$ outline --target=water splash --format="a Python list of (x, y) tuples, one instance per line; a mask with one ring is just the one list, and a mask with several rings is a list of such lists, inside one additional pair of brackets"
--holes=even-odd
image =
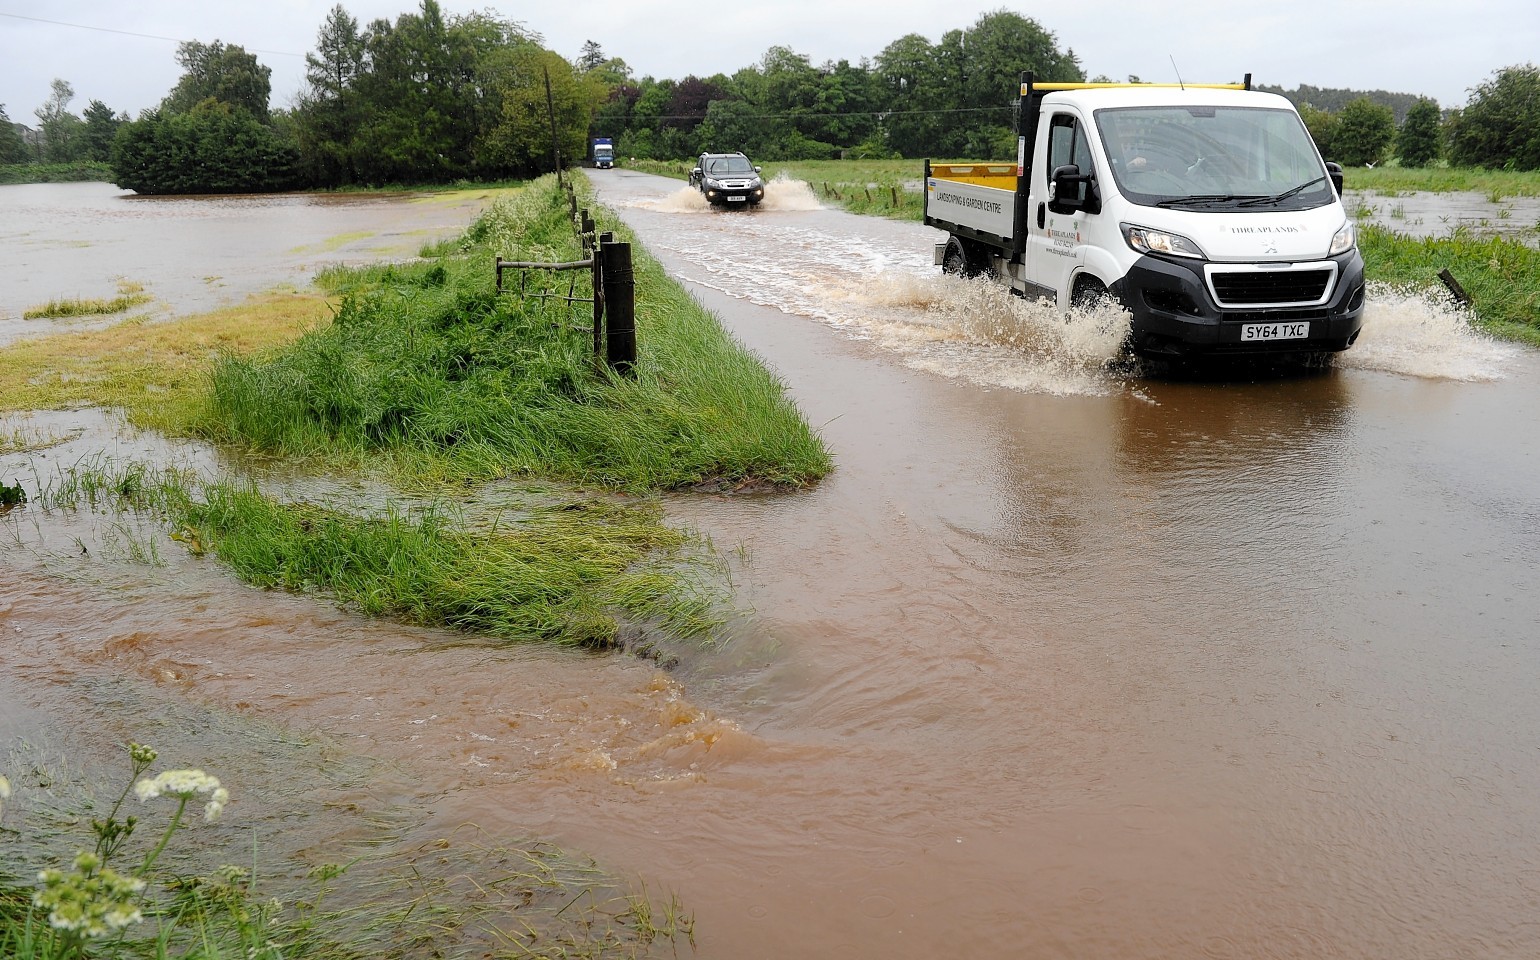
[(790, 178), (783, 172), (767, 182), (765, 196), (761, 204), (761, 209), (771, 211), (808, 211), (824, 209), (822, 204), (818, 201), (811, 185), (804, 181)]
[(645, 199), (637, 201), (633, 204), (640, 208), (654, 210), (667, 213), (705, 213), (711, 210), (710, 204), (696, 188), (686, 186), (679, 189), (659, 199)]
[(1382, 371), (1423, 378), (1473, 382), (1493, 381), (1504, 377), (1503, 368), (1518, 351), (1475, 330), (1469, 312), (1435, 290), (1411, 291), (1380, 284), (1370, 284), (1362, 334), (1353, 347), (1335, 358), (1339, 367)]
[[(755, 210), (773, 212), (803, 212), (823, 209), (810, 185), (804, 181), (791, 179), (783, 173), (765, 182), (765, 197)], [(687, 185), (661, 198), (644, 198), (618, 204), (667, 213), (700, 214), (723, 212), (712, 207), (699, 190)]]
[(1112, 303), (1064, 313), (1048, 300), (1026, 300), (987, 279), (889, 274), (873, 278), (859, 289), (859, 299), (880, 310), (871, 313), (867, 329), (871, 338), (903, 355), (907, 366), (991, 387), (1058, 395), (1100, 395), (1115, 389), (1122, 379), (1112, 371), (1129, 329), (1130, 315)]

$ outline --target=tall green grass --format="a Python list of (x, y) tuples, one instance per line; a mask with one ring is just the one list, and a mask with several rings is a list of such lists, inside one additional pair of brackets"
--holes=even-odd
[[(510, 200), (496, 203), (468, 230), (455, 253), (432, 263), (329, 273), (319, 279), (344, 297), (333, 321), (273, 356), (225, 358), (213, 373), (211, 436), (280, 456), (324, 459), (379, 455), (418, 475), (456, 475), (477, 480), (528, 474), (633, 491), (711, 486), (796, 486), (814, 482), (831, 468), (830, 457), (772, 375), (633, 243), (638, 359), (631, 376), (617, 376), (592, 356), (591, 306), (561, 298), (593, 296), (586, 272), (533, 275), (526, 296), (495, 292), (494, 258), (558, 263), (581, 258), (566, 197), (548, 176)], [(630, 240), (622, 225), (609, 220), (600, 226)]]
[(1411, 289), (1444, 288), (1438, 274), (1446, 268), (1470, 297), (1478, 323), (1496, 335), (1540, 345), (1540, 251), (1508, 237), (1479, 237), (1462, 231), (1451, 237), (1417, 238), (1370, 225), (1359, 227), (1359, 242), (1369, 279)]
[(1473, 192), (1483, 194), (1494, 201), (1503, 197), (1540, 195), (1540, 171), (1513, 171), (1441, 166), (1414, 168), (1381, 165), (1371, 168), (1350, 168), (1345, 171), (1345, 188), (1390, 195), (1418, 192)]
[(323, 593), (361, 614), (465, 632), (496, 641), (541, 641), (598, 648), (621, 645), (624, 623), (658, 627), (674, 638), (704, 638), (724, 621), (725, 600), (710, 580), (715, 565), (698, 537), (665, 524), (658, 501), (532, 495), (488, 518), (471, 519), (454, 506), (435, 501), (411, 510), (391, 506), (351, 511), (334, 506), (276, 498), (251, 484), (205, 481), (188, 471), (97, 457), (61, 468), (57, 476), (39, 482), (33, 506), (46, 512), (89, 507), (93, 513), (129, 512), (163, 521), (167, 534), (194, 555), (214, 554), (246, 582), (267, 588)]
[(467, 631), (504, 640), (541, 640), (600, 647), (617, 643), (619, 611), (631, 621), (653, 621), (678, 636), (699, 636), (721, 622), (707, 593), (695, 590), (679, 552), (691, 538), (662, 524), (657, 505), (633, 507), (593, 499), (537, 508), (485, 530), (468, 530), (462, 520), (432, 507), (413, 516), (392, 508), (364, 518), (312, 504), (281, 503), (251, 488), (215, 485), (180, 514), (184, 538), (216, 553), (250, 583), (295, 591), (322, 589), (366, 614)]

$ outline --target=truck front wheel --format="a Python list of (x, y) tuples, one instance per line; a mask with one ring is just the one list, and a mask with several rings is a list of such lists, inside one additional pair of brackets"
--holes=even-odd
[(1076, 283), (1071, 297), (1070, 310), (1075, 311), (1084, 311), (1092, 309), (1113, 298), (1105, 286), (1098, 280), (1088, 277), (1081, 277)]

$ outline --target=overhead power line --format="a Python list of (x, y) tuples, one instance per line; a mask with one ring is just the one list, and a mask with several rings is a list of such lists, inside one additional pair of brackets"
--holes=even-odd
[[(917, 115), (1005, 112), (1013, 111), (1013, 106), (1004, 105), (993, 107), (862, 111), (841, 112), (823, 111), (804, 111), (792, 113), (752, 114), (735, 116), (729, 119), (801, 119), (843, 117), (883, 117)], [(705, 114), (676, 115), (647, 115), (633, 114), (627, 116), (627, 120), (656, 121), (681, 120), (705, 121)]]
[[(111, 28), (65, 22), (17, 14), (0, 12), (0, 16), (46, 24), (94, 31), (176, 43), (190, 42), (182, 39)], [(272, 55), (304, 58), (305, 54), (297, 54), (292, 52), (242, 47), (249, 53), (260, 53)]]

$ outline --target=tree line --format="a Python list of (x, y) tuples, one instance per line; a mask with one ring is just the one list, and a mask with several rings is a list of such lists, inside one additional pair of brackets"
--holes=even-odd
[[(34, 144), (26, 144), (0, 105), (0, 162), (88, 160), (110, 164), (117, 185), (144, 193), (235, 192), (520, 178), (581, 158), (591, 137), (610, 137), (620, 157), (679, 159), (707, 151), (741, 150), (758, 159), (916, 158), (998, 159), (1014, 155), (1017, 77), (1025, 69), (1050, 82), (1087, 80), (1076, 55), (1036, 21), (1004, 9), (984, 14), (970, 27), (948, 31), (934, 42), (915, 33), (898, 38), (869, 60), (814, 63), (789, 48), (773, 45), (758, 62), (728, 75), (636, 78), (626, 63), (589, 41), (574, 61), (545, 48), (538, 33), (486, 11), (446, 17), (435, 0), (421, 0), (418, 10), (362, 25), (339, 3), (330, 11), (306, 60), (306, 86), (290, 109), (270, 110), (270, 70), (239, 45), (180, 43), (176, 58), (185, 73), (160, 104), (131, 120), (93, 99), (81, 117), (68, 112), (75, 91), (60, 79), (42, 108)], [(1304, 86), (1280, 92), (1295, 102), (1324, 155), (1350, 166), (1385, 161), (1540, 170), (1540, 70), (1527, 64), (1499, 70), (1459, 109), (1444, 111), (1431, 100), (1377, 90), (1366, 93)]]

